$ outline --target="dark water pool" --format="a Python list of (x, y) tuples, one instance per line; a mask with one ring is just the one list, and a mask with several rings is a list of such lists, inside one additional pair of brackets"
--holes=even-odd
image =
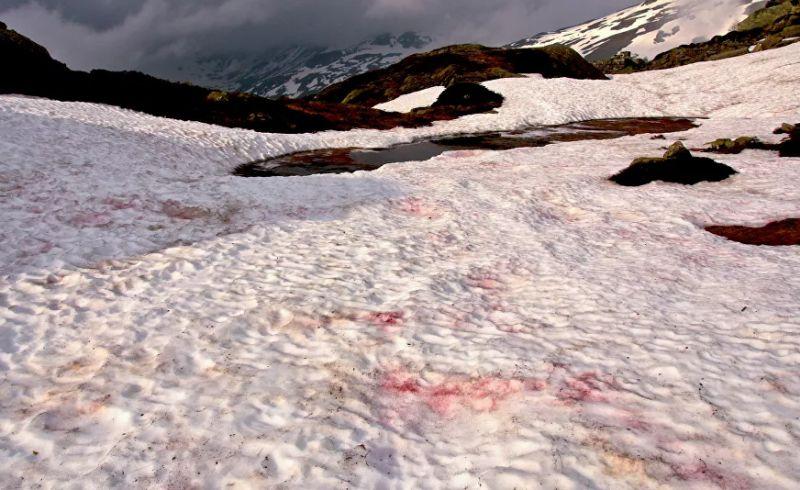
[(527, 147), (538, 147), (561, 142), (610, 139), (639, 134), (659, 134), (684, 131), (698, 126), (692, 118), (630, 118), (595, 120), (509, 132), (486, 133), (426, 140), (379, 149), (341, 148), (301, 152), (241, 165), (234, 170), (235, 175), (245, 177), (297, 176), (374, 170), (386, 164), (413, 161), (425, 161), (448, 151), (480, 149), (491, 150), (505, 150)]

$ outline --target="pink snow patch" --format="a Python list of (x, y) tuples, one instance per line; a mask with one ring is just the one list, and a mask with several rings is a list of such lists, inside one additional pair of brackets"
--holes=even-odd
[(134, 209), (137, 205), (137, 200), (130, 198), (125, 198), (109, 197), (102, 200), (101, 202), (115, 210)]
[(378, 325), (389, 326), (402, 325), (405, 314), (401, 311), (388, 311), (386, 312), (374, 312), (369, 314), (368, 319), (372, 322)]
[(462, 409), (480, 413), (497, 411), (508, 400), (527, 391), (540, 391), (546, 388), (544, 380), (507, 378), (492, 376), (473, 378), (452, 377), (438, 384), (426, 385), (418, 379), (405, 371), (400, 370), (390, 372), (384, 375), (380, 384), (382, 390), (391, 397), (403, 401), (415, 403), (436, 414), (445, 417), (451, 417)]
[(111, 216), (104, 212), (93, 212), (89, 211), (79, 213), (71, 217), (67, 222), (72, 225), (79, 228), (98, 227), (106, 226), (112, 222)]
[(500, 289), (504, 286), (500, 280), (500, 276), (495, 273), (480, 270), (471, 272), (466, 278), (465, 282), (468, 286), (488, 290), (495, 290)]
[(456, 150), (447, 153), (447, 157), (458, 158), (468, 158), (484, 154), (487, 151), (483, 150)]
[(725, 471), (720, 468), (716, 468), (709, 466), (704, 460), (700, 460), (696, 463), (681, 465), (673, 465), (672, 469), (676, 477), (683, 481), (692, 482), (707, 482), (719, 488), (733, 490), (746, 490), (752, 488), (750, 481), (746, 476)]
[(605, 392), (612, 388), (614, 381), (610, 376), (602, 376), (594, 372), (586, 372), (566, 379), (556, 395), (556, 397), (561, 401), (567, 404), (590, 402), (602, 403), (607, 401), (607, 397)]
[(403, 212), (413, 216), (422, 217), (430, 219), (438, 218), (441, 215), (434, 205), (423, 199), (415, 197), (407, 197), (396, 202), (397, 207)]
[(190, 206), (186, 206), (174, 200), (170, 200), (162, 202), (162, 212), (166, 215), (171, 218), (189, 220), (203, 218), (209, 215), (209, 211), (200, 207)]

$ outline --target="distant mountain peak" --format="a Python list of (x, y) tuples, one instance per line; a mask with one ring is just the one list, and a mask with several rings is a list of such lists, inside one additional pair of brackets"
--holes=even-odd
[(344, 48), (335, 48), (312, 46), (291, 46), (279, 49), (274, 49), (255, 55), (224, 55), (200, 57), (177, 64), (170, 63), (163, 66), (143, 67), (147, 71), (177, 81), (189, 81), (200, 85), (235, 91), (247, 92), (267, 97), (301, 97), (318, 91), (332, 84), (358, 74), (388, 66), (399, 61), (403, 58), (432, 46), (433, 40), (429, 37), (410, 31), (399, 34), (384, 33), (352, 46)]
[(612, 57), (622, 51), (629, 51), (641, 57), (652, 58), (658, 54), (684, 44), (704, 41), (730, 31), (750, 13), (766, 4), (766, 0), (647, 0), (641, 3), (599, 19), (553, 32), (541, 33), (514, 43), (508, 46), (516, 48), (535, 47), (558, 43), (570, 46), (591, 61), (595, 61)]

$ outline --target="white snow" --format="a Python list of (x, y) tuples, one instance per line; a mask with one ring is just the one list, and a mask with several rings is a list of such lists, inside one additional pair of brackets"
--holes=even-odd
[[(565, 43), (586, 57), (597, 51), (604, 53), (601, 57), (609, 57), (607, 44), (613, 46), (616, 51), (629, 51), (639, 56), (651, 59), (659, 54), (684, 44), (708, 40), (716, 36), (728, 33), (740, 22), (745, 19), (752, 8), (765, 2), (761, 0), (649, 0), (599, 19), (590, 21), (580, 25), (549, 33), (545, 33), (514, 43), (513, 47), (535, 47)], [(628, 44), (618, 46), (622, 40)]]
[(0, 479), (5, 487), (260, 488), (278, 486), (309, 488), (795, 488), (800, 477), (796, 457), (800, 444), (800, 253), (795, 247), (763, 248), (731, 243), (701, 230), (708, 223), (760, 224), (798, 214), (800, 162), (762, 151), (715, 157), (741, 172), (727, 181), (690, 187), (658, 183), (635, 189), (618, 187), (605, 179), (638, 156), (661, 154), (665, 142), (645, 136), (499, 152), (455, 151), (428, 161), (389, 165), (369, 174), (243, 180), (227, 175), (239, 163), (295, 150), (339, 146), (381, 146), (431, 135), (620, 116), (690, 115), (707, 117), (700, 128), (677, 135), (691, 148), (721, 136), (756, 135), (774, 142), (773, 127), (800, 119), (800, 45), (744, 57), (600, 81), (508, 79), (485, 84), (507, 98), (498, 114), (476, 115), (415, 130), (331, 132), (314, 135), (274, 135), (161, 119), (105, 106), (0, 96)]
[(373, 108), (389, 112), (408, 113), (415, 109), (431, 106), (447, 88), (443, 86), (436, 86), (419, 91), (403, 95), (391, 101), (377, 105)]

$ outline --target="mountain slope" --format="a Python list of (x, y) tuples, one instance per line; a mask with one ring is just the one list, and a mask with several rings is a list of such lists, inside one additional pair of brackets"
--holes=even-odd
[(540, 74), (545, 78), (570, 77), (568, 78), (605, 80), (605, 76), (573, 50), (562, 46), (553, 46), (537, 49), (506, 49), (467, 44), (450, 46), (411, 56), (391, 66), (359, 75), (328, 87), (314, 96), (313, 100), (331, 103), (353, 104), (371, 107), (394, 99), (402, 95), (438, 86), (448, 87), (458, 83), (474, 83), (535, 73)]
[(681, 45), (705, 41), (715, 36), (728, 33), (750, 13), (766, 4), (764, 0), (646, 0), (640, 4), (596, 20), (550, 33), (542, 33), (514, 43), (510, 47), (534, 47), (559, 43), (567, 45), (577, 50), (591, 62), (608, 58), (622, 51), (629, 51), (642, 57), (652, 58), (663, 52)]
[(299, 46), (267, 51), (256, 55), (222, 56), (207, 57), (176, 64), (171, 63), (160, 66), (144, 66), (143, 70), (177, 81), (185, 81), (226, 90), (246, 92), (267, 97), (298, 97), (313, 93), (342, 80), (368, 71), (386, 67), (412, 54), (431, 47), (432, 39), (412, 32), (396, 35), (384, 34), (346, 49), (334, 49), (321, 47)]
[(398, 127), (415, 127), (436, 121), (456, 118), (466, 114), (488, 110), (498, 105), (476, 104), (444, 105), (411, 114), (393, 114), (370, 108), (289, 98), (275, 100), (244, 93), (219, 91), (189, 84), (172, 82), (137, 72), (115, 72), (103, 70), (84, 72), (71, 70), (64, 64), (52, 58), (46, 48), (10, 29), (0, 21), (0, 64), (5, 70), (0, 78), (0, 94), (20, 94), (50, 98), (56, 100), (90, 102), (112, 105), (163, 117), (203, 122), (216, 125), (279, 133), (296, 133), (359, 128), (388, 129)]

